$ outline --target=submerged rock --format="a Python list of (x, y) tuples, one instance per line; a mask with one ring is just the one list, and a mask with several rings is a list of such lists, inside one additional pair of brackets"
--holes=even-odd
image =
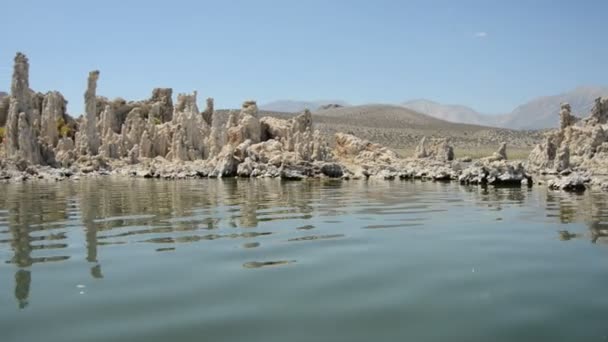
[(555, 190), (560, 190), (574, 192), (582, 192), (586, 190), (586, 185), (591, 181), (590, 177), (582, 175), (578, 173), (574, 173), (566, 177), (562, 177), (549, 180), (548, 185), (549, 188)]

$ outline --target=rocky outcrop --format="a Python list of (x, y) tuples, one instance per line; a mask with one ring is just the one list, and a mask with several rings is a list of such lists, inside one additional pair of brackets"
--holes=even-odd
[[(266, 118), (258, 119), (258, 113), (257, 104), (253, 101), (245, 101), (239, 113), (231, 112), (225, 127), (225, 138), (219, 134), (216, 126), (212, 128), (209, 140), (212, 151), (220, 150), (210, 163), (215, 166), (210, 175), (221, 177), (237, 175), (244, 177), (255, 176), (280, 176), (287, 177), (294, 174), (294, 168), (302, 167), (307, 163), (330, 160), (331, 153), (328, 145), (318, 131), (313, 131), (311, 113), (307, 111), (289, 120), (273, 118)], [(221, 148), (216, 148), (221, 141), (225, 141)]]
[[(286, 180), (298, 180), (311, 177), (382, 180), (405, 179), (424, 179), (438, 181), (460, 180), (464, 184), (520, 185), (532, 182), (522, 165), (506, 162), (506, 144), (502, 145), (492, 160), (470, 161), (454, 161), (454, 152), (447, 139), (421, 139), (414, 159), (404, 159), (386, 147), (357, 137), (351, 134), (337, 133), (332, 148), (322, 133), (314, 127), (311, 112), (307, 110), (287, 120), (271, 117), (260, 118), (256, 101), (245, 101), (239, 111), (230, 112), (226, 121), (215, 112), (212, 98), (207, 98), (205, 111), (199, 111), (196, 91), (191, 94), (179, 94), (174, 104), (171, 88), (155, 88), (150, 98), (139, 101), (129, 101), (119, 98), (112, 100), (97, 95), (98, 70), (90, 72), (84, 97), (86, 113), (75, 122), (66, 112), (66, 101), (59, 92), (37, 93), (29, 89), (29, 65), (26, 57), (19, 53), (15, 59), (12, 91), (6, 111), (6, 141), (3, 145), (8, 158), (0, 166), (0, 174), (45, 178), (67, 178), (68, 174), (82, 176), (111, 174), (172, 179), (196, 177), (279, 177)], [(560, 168), (571, 167), (573, 156), (608, 153), (603, 124), (596, 123), (589, 135), (593, 148), (574, 151), (561, 145), (566, 141), (586, 141), (587, 135), (574, 131), (577, 124), (564, 127), (564, 133), (548, 136), (547, 141), (555, 147), (548, 157), (540, 147), (539, 159), (546, 158)], [(48, 172), (48, 168), (38, 164), (50, 164), (63, 171)], [(603, 116), (601, 107), (596, 122), (601, 122)], [(24, 174), (27, 169), (36, 171)]]
[(487, 163), (479, 162), (463, 170), (458, 179), (463, 184), (485, 184), (502, 186), (509, 185), (521, 186), (522, 185), (532, 185), (532, 177), (526, 171), (522, 163), (510, 163), (503, 161), (494, 161)]
[(197, 102), (197, 92), (191, 94), (180, 94), (174, 111), (172, 123), (176, 126), (173, 135), (172, 147), (169, 153), (168, 159), (185, 161), (189, 160), (206, 159), (208, 155), (205, 144), (205, 139), (209, 134), (210, 128), (203, 118), (198, 109)]
[(43, 140), (50, 146), (55, 147), (59, 141), (61, 125), (65, 125), (67, 120), (65, 116), (67, 102), (60, 92), (54, 91), (46, 94), (43, 101), (41, 117), (41, 135)]
[(587, 120), (587, 124), (595, 125), (600, 124), (600, 125), (608, 123), (608, 98), (596, 98), (594, 106), (592, 109), (590, 116)]
[(490, 156), (485, 158), (486, 161), (490, 162), (507, 160), (507, 145), (504, 141), (499, 147), (499, 149)]
[(148, 102), (150, 105), (150, 112), (149, 116), (153, 118), (158, 119), (159, 123), (162, 123), (171, 121), (173, 116), (173, 105), (172, 96), (173, 92), (171, 88), (155, 88), (152, 92), (152, 96)]
[(578, 118), (571, 114), (571, 106), (567, 103), (562, 103), (561, 106), (559, 115), (560, 117), (560, 129), (563, 130), (570, 126), (574, 125), (578, 120)]
[(97, 101), (96, 94), (97, 82), (99, 78), (99, 71), (90, 71), (87, 82), (87, 89), (84, 95), (85, 105), (85, 115), (81, 122), (82, 129), (78, 133), (76, 137), (76, 143), (79, 154), (84, 155), (98, 155), (100, 144), (100, 139), (97, 124)]
[(426, 144), (426, 136), (423, 136), (421, 140), (417, 146), (415, 150), (414, 158), (427, 158), (429, 155), (427, 151)]
[(608, 174), (608, 136), (607, 132), (608, 128), (608, 99), (598, 98), (588, 118), (580, 121), (570, 113), (570, 106), (566, 103), (562, 104), (560, 111), (560, 129), (546, 133), (545, 141), (534, 148), (528, 159), (528, 167), (533, 170), (545, 173), (556, 173), (568, 169), (587, 171), (595, 175)]
[(399, 163), (399, 156), (393, 151), (381, 145), (377, 144), (355, 137), (354, 135), (342, 133), (336, 133), (335, 137), (336, 141), (335, 152), (336, 157), (342, 160), (351, 161), (358, 164), (380, 164), (393, 165)]
[(436, 160), (445, 162), (454, 160), (454, 156), (453, 147), (449, 145), (448, 139), (442, 138), (436, 139), (432, 139), (429, 144), (426, 137), (423, 137), (420, 142), (416, 148), (414, 157), (420, 159), (424, 158), (428, 158)]
[(35, 92), (29, 88), (29, 61), (25, 55), (18, 52), (14, 59), (14, 65), (10, 97), (8, 97), (8, 108), (6, 112), (5, 133), (3, 144), (6, 157), (11, 158), (22, 158), (32, 164), (53, 164), (55, 160), (53, 150), (59, 139), (60, 129), (59, 125), (65, 125), (71, 120), (65, 112), (66, 108), (66, 101), (59, 92), (50, 92), (45, 95)]
[(206, 107), (204, 111), (202, 113), (203, 118), (207, 124), (207, 125), (212, 126), (213, 115), (214, 111), (214, 99), (212, 98), (207, 98), (206, 101)]

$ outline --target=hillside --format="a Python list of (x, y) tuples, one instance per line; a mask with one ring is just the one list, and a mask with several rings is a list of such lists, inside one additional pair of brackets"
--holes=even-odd
[(469, 107), (461, 105), (442, 104), (434, 101), (423, 99), (417, 99), (403, 103), (402, 105), (407, 108), (424, 114), (450, 122), (480, 125), (487, 125), (491, 126), (495, 124), (492, 116), (482, 114)]
[[(439, 138), (449, 138), (451, 142), (457, 149), (457, 156), (468, 154), (476, 155), (486, 153), (496, 149), (502, 141), (506, 141), (512, 149), (520, 150), (525, 154), (537, 143), (542, 139), (542, 133), (538, 131), (520, 131), (476, 125), (454, 123), (432, 117), (400, 106), (386, 105), (365, 105), (330, 109), (313, 113), (313, 122), (316, 128), (331, 136), (337, 132), (347, 132), (368, 140), (382, 144), (403, 152), (408, 153), (413, 150), (423, 136)], [(259, 116), (272, 116), (287, 119), (293, 117), (293, 113), (274, 112), (261, 110)], [(216, 112), (217, 119), (226, 122), (228, 110), (221, 110)], [(329, 143), (334, 143), (332, 138)]]
[(608, 96), (608, 87), (598, 87), (586, 86), (584, 87), (579, 87), (573, 90), (559, 95), (539, 97), (520, 106), (515, 109), (509, 114), (499, 118), (498, 124), (503, 127), (522, 129), (556, 128), (559, 122), (558, 117), (560, 103), (567, 102), (571, 105), (573, 113), (580, 117), (587, 116), (593, 106), (595, 99), (601, 96)]
[(332, 104), (336, 104), (342, 106), (348, 106), (349, 104), (344, 101), (340, 100), (329, 100), (307, 101), (283, 100), (279, 100), (259, 105), (259, 109), (263, 110), (275, 112), (292, 113), (297, 113), (303, 111), (304, 109), (308, 109), (311, 111), (316, 111), (321, 109), (321, 107)]
[(507, 141), (512, 147), (528, 148), (534, 145), (541, 137), (540, 132), (518, 131), (475, 125), (454, 123), (431, 117), (403, 107), (387, 105), (365, 105), (326, 110), (315, 115), (315, 120), (321, 129), (331, 133), (339, 131), (352, 132), (356, 135), (394, 148), (405, 149), (414, 147), (423, 136), (432, 137), (445, 137), (450, 139), (454, 145), (463, 148), (488, 148), (497, 146), (503, 141)]

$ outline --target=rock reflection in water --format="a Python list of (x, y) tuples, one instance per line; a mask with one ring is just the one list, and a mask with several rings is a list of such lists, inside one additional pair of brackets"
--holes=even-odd
[(277, 266), (284, 265), (296, 262), (294, 261), (287, 261), (283, 260), (281, 261), (266, 261), (260, 262), (256, 261), (244, 263), (243, 266), (245, 268), (259, 268), (271, 266)]
[[(83, 273), (95, 280), (104, 279), (104, 261), (100, 250), (111, 246), (122, 249), (144, 247), (156, 252), (180, 252), (178, 247), (218, 240), (228, 243), (235, 239), (235, 246), (249, 257), (256, 258), (255, 254), (277, 244), (290, 242), (290, 248), (303, 248), (314, 245), (328, 245), (318, 240), (347, 241), (351, 229), (363, 229), (371, 235), (373, 230), (406, 231), (410, 228), (433, 229), (426, 223), (431, 219), (461, 208), (470, 208), (480, 211), (501, 211), (500, 217), (491, 219), (508, 223), (510, 217), (502, 212), (507, 208), (520, 207), (526, 209), (534, 219), (542, 218), (557, 225), (556, 232), (562, 240), (586, 238), (593, 242), (608, 243), (608, 204), (606, 194), (592, 193), (577, 195), (536, 189), (520, 188), (465, 187), (457, 185), (426, 182), (325, 182), (321, 181), (285, 182), (278, 180), (210, 180), (180, 181), (91, 179), (58, 183), (1, 184), (0, 191), (5, 195), (0, 198), (0, 251), (9, 253), (1, 262), (14, 266), (14, 295), (19, 308), (28, 307), (33, 264), (79, 259), (87, 263)], [(296, 261), (288, 255), (267, 261), (238, 262), (245, 268), (260, 268), (285, 265)], [(588, 228), (585, 232), (572, 231), (558, 225), (585, 221)], [(344, 224), (354, 217), (358, 225)], [(175, 253), (153, 254), (170, 256)], [(77, 241), (85, 241), (80, 247)]]

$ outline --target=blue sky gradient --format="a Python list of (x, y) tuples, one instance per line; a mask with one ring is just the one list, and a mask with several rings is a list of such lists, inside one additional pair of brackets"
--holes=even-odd
[(468, 105), (482, 112), (503, 113), (534, 97), (560, 93), (582, 85), (608, 85), (607, 1), (360, 1), (356, 0), (156, 1), (88, 1), (66, 0), (44, 1), (18, 0), (3, 3), (0, 24), (2, 35), (0, 54), (0, 89), (9, 90), (13, 55), (18, 51), (27, 53), (31, 65), (30, 84), (36, 91), (59, 90), (68, 98), (70, 114), (79, 115), (83, 109), (83, 98), (88, 70), (101, 69), (98, 94), (112, 98), (141, 99), (149, 97), (153, 87), (172, 87), (176, 93), (198, 90), (200, 104), (208, 96), (216, 98), (216, 108), (237, 108), (244, 99), (256, 99), (260, 103), (281, 99), (341, 99), (354, 104), (371, 103), (396, 103), (415, 98), (426, 98), (442, 102)]

